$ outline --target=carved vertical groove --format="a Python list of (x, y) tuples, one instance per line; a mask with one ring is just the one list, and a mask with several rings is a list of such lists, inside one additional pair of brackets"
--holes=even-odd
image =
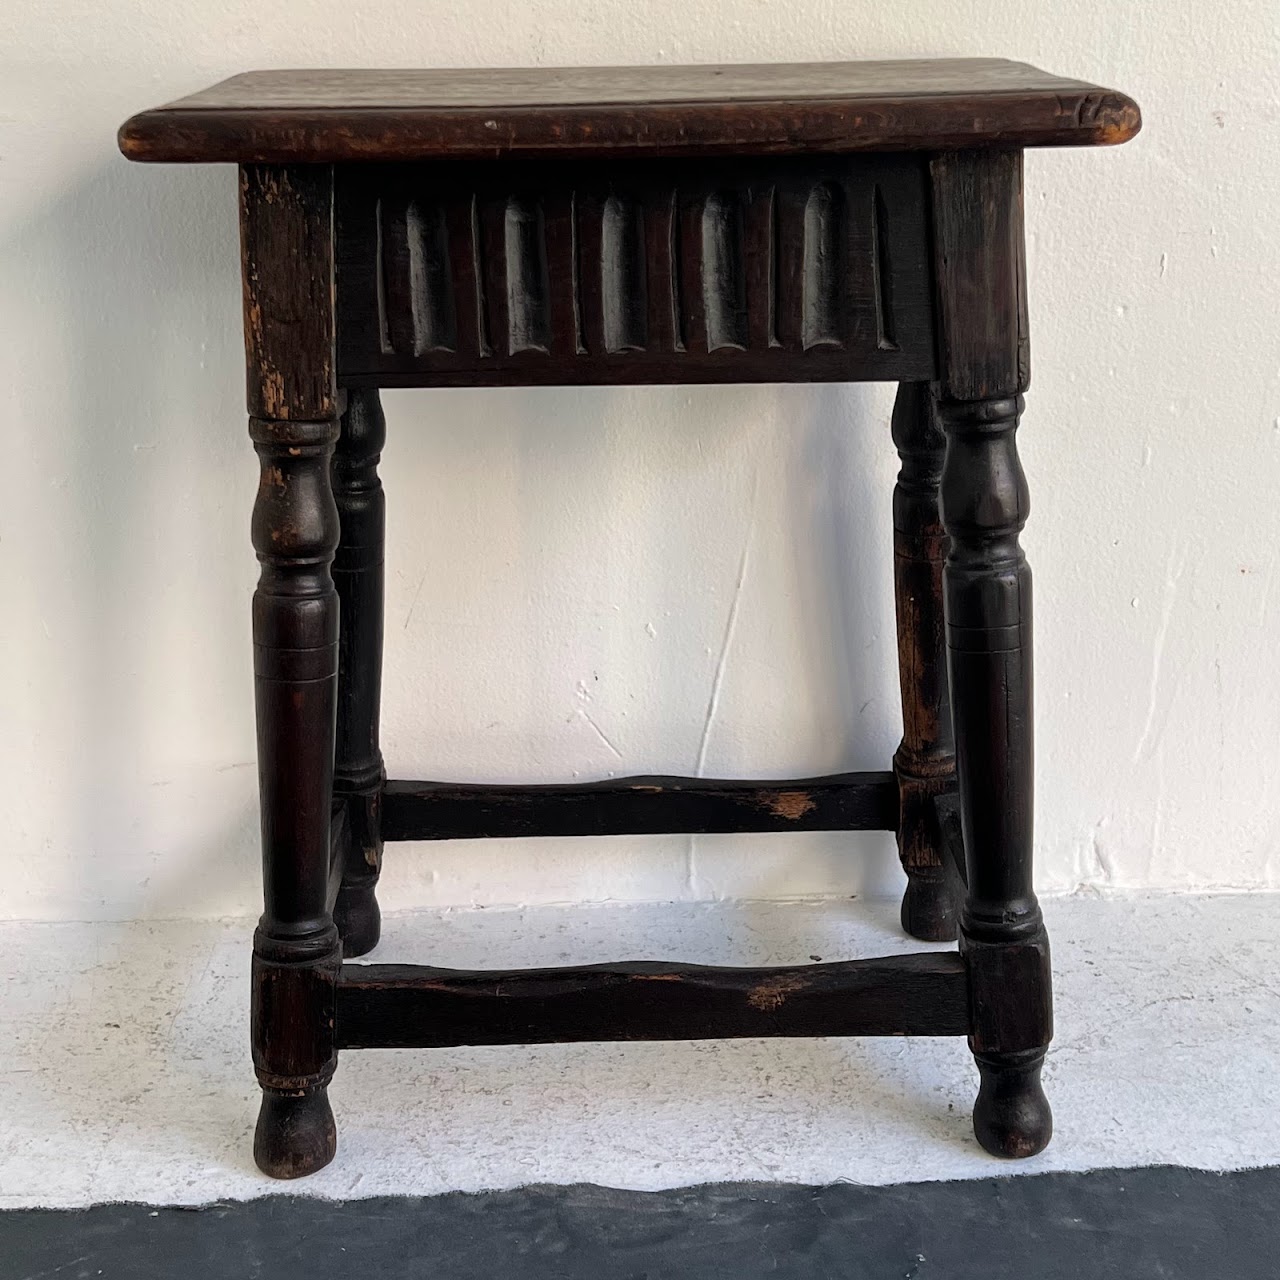
[(775, 300), (774, 326), (780, 346), (787, 351), (804, 350), (805, 210), (808, 191), (803, 183), (792, 181), (779, 185), (775, 201), (776, 235), (774, 247), (775, 277), (777, 281)]
[(504, 218), (504, 238), (508, 327), (508, 350), (513, 354), (522, 351), (548, 353), (551, 343), (550, 286), (548, 271), (544, 216), (540, 202), (511, 196), (507, 201)]
[(707, 350), (712, 351), (723, 348), (745, 350), (748, 344), (748, 324), (745, 279), (743, 212), (740, 198), (736, 192), (716, 192), (707, 197), (702, 212), (702, 274)]
[(679, 205), (678, 192), (673, 190), (670, 196), (668, 220), (668, 248), (670, 267), (670, 285), (671, 331), (673, 335), (673, 349), (678, 352), (685, 352), (686, 345), (685, 319), (682, 305), (683, 287), (683, 271), (679, 232)]
[(844, 287), (841, 246), (844, 201), (841, 191), (833, 183), (820, 183), (811, 190), (805, 203), (803, 246), (804, 276), (803, 281), (802, 340), (805, 351), (820, 346), (841, 346), (843, 342), (842, 298)]
[(574, 333), (573, 334), (575, 353), (579, 355), (587, 354), (583, 322), (580, 253), (579, 238), (579, 214), (577, 192), (572, 190), (569, 197), (570, 271), (571, 301)]
[(391, 352), (418, 354), (417, 315), (418, 300), (412, 276), (413, 250), (409, 224), (410, 207), (401, 199), (378, 201), (378, 235), (380, 300), (384, 310), (383, 316), (384, 342)]
[(413, 381), (511, 383), (526, 375), (536, 382), (607, 383), (626, 377), (659, 382), (705, 381), (859, 378), (932, 379), (939, 371), (924, 156), (894, 156), (784, 161), (601, 163), (586, 174), (578, 167), (558, 164), (440, 165), (429, 175), (406, 166), (370, 178), (344, 169), (340, 174), (340, 251), (344, 322), (337, 346), (346, 385), (401, 385)]
[(386, 238), (384, 228), (384, 201), (380, 198), (376, 201), (374, 210), (375, 242), (375, 278), (377, 321), (380, 349), (385, 354), (395, 354), (390, 332), (388, 312), (388, 295)]
[(898, 350), (895, 332), (892, 286), (892, 265), (890, 260), (887, 230), (887, 216), (881, 185), (876, 184), (873, 191), (872, 210), (872, 253), (873, 291), (876, 316), (877, 348), (883, 351)]
[(470, 224), (471, 254), (474, 271), (476, 327), (478, 354), (482, 357), (493, 356), (490, 333), (489, 311), (486, 289), (486, 265), (479, 211), (478, 197), (472, 193), (469, 204)]
[(447, 230), (443, 208), (435, 202), (424, 207), (418, 201), (409, 201), (406, 210), (406, 227), (414, 354), (419, 355), (432, 351), (455, 351), (457, 342), (457, 324)]
[(768, 287), (768, 344), (770, 348), (779, 348), (783, 345), (779, 337), (778, 312), (781, 287), (782, 256), (781, 249), (781, 225), (779, 216), (777, 187), (771, 187), (768, 194), (769, 256)]
[(643, 210), (636, 200), (611, 194), (603, 205), (601, 232), (601, 288), (605, 350), (611, 353), (646, 349), (647, 344), (647, 311), (648, 307), (644, 245)]

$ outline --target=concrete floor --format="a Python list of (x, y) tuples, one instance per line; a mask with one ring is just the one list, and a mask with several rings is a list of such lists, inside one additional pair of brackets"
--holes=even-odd
[[(979, 1150), (968, 1126), (976, 1073), (960, 1039), (757, 1041), (355, 1052), (344, 1054), (331, 1092), (340, 1130), (339, 1157), (326, 1171), (288, 1190), (342, 1199), (567, 1182), (646, 1190), (721, 1181), (881, 1184), (1155, 1164), (1222, 1170), (1280, 1163), (1280, 896), (1069, 897), (1045, 903), (1056, 957), (1058, 1035), (1045, 1072), (1058, 1130), (1046, 1154), (1018, 1165), (998, 1165)], [(185, 1205), (256, 1197), (283, 1190), (254, 1170), (249, 1151), (257, 1101), (246, 1037), (250, 921), (130, 924), (0, 924), (0, 1207), (77, 1206), (119, 1199)], [(911, 950), (897, 932), (894, 903), (844, 902), (552, 908), (391, 916), (375, 958), (482, 968), (661, 957), (722, 964), (786, 964)]]

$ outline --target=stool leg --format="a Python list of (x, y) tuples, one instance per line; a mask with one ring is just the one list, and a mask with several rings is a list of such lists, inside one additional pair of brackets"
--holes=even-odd
[(240, 173), (245, 328), (251, 437), (260, 459), (260, 482), (252, 520), (252, 538), (262, 569), (252, 605), (265, 908), (254, 938), (251, 1010), (251, 1052), (263, 1093), (253, 1154), (261, 1170), (280, 1179), (303, 1176), (324, 1167), (336, 1152), (336, 1130), (326, 1091), (335, 1067), (335, 995), (342, 951), (328, 905), (338, 662), (339, 605), (330, 568), (340, 532), (330, 472), (341, 404), (334, 377), (333, 179), (327, 166), (245, 166)]
[(899, 786), (898, 849), (908, 881), (901, 908), (902, 927), (910, 936), (929, 941), (953, 941), (957, 938), (960, 887), (956, 874), (941, 854), (941, 841), (932, 798), (955, 787), (955, 764), (946, 662), (942, 579), (947, 543), (939, 509), (939, 490), (946, 440), (937, 421), (931, 389), (926, 383), (904, 383), (899, 387), (892, 418), (893, 439), (902, 461), (893, 501), (896, 613), (904, 737), (893, 759)]
[(378, 943), (381, 916), (375, 894), (381, 863), (380, 804), (385, 775), (379, 744), (379, 724), (383, 630), (385, 500), (377, 468), (386, 433), (377, 389), (350, 390), (332, 466), (333, 488), (342, 529), (332, 571), (340, 604), (339, 681), (334, 785), (337, 798), (347, 806), (347, 838), (338, 855), (342, 858), (342, 878), (333, 913), (345, 957), (365, 955)]
[(1031, 574), (1018, 539), (1029, 510), (1028, 488), (1018, 456), (1016, 433), (1028, 377), (1023, 265), (1021, 156), (1017, 153), (954, 153), (931, 160), (942, 365), (937, 411), (948, 441), (941, 485), (941, 516), (951, 543), (944, 573), (948, 660), (967, 883), (961, 918), (961, 947), (967, 961), (970, 991), (970, 1043), (981, 1077), (973, 1124), (980, 1144), (995, 1156), (1028, 1157), (1043, 1149), (1052, 1135), (1052, 1115), (1040, 1084), (1041, 1064), (1053, 1030), (1048, 940), (1032, 883), (1033, 746)]
[(1027, 487), (1017, 456), (1014, 435), (1023, 399), (1017, 396), (976, 402), (943, 402), (942, 414), (950, 440), (942, 487), (944, 517), (952, 545), (945, 572), (949, 660), (968, 886), (962, 916), (962, 943), (970, 971), (972, 1015), (971, 1043), (982, 1080), (973, 1120), (984, 1149), (1001, 1156), (1029, 1156), (1044, 1148), (1052, 1133), (1051, 1113), (1040, 1085), (1040, 1070), (1051, 1029), (1048, 941), (1032, 884), (1032, 717), (1031, 574), (1017, 539), (1028, 507)]
[(340, 958), (338, 935), (327, 909), (337, 673), (338, 603), (329, 569), (339, 525), (329, 481), (329, 460), (337, 433), (337, 422), (281, 422), (252, 418), (250, 431), (261, 460), (262, 478), (253, 518), (253, 537), (263, 569), (254, 599), (255, 678), (264, 873), (264, 912), (255, 935), (251, 1024), (254, 1060), (263, 1095), (253, 1150), (261, 1170), (275, 1177), (298, 1177), (324, 1166), (336, 1152), (336, 1131), (325, 1091), (337, 1061), (333, 1045), (334, 990)]

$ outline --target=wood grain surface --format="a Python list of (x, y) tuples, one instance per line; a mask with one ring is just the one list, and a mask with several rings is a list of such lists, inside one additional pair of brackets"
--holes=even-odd
[(180, 162), (295, 163), (546, 154), (689, 154), (837, 152), (965, 147), (1110, 144), (1126, 141), (1141, 127), (1137, 104), (1119, 92), (1003, 59), (945, 59), (761, 65), (409, 70), (285, 70), (248, 72), (127, 121), (120, 131), (120, 147), (131, 160)]

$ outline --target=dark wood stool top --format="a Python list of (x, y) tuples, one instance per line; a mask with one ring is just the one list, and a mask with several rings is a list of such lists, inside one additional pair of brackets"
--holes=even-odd
[(945, 59), (765, 65), (439, 70), (292, 70), (249, 72), (129, 120), (120, 131), (120, 147), (131, 160), (164, 162), (315, 163), (540, 155), (545, 153), (686, 155), (803, 153), (1008, 146), (1095, 145), (1125, 142), (1141, 127), (1138, 107), (1124, 94), (1004, 59)]

